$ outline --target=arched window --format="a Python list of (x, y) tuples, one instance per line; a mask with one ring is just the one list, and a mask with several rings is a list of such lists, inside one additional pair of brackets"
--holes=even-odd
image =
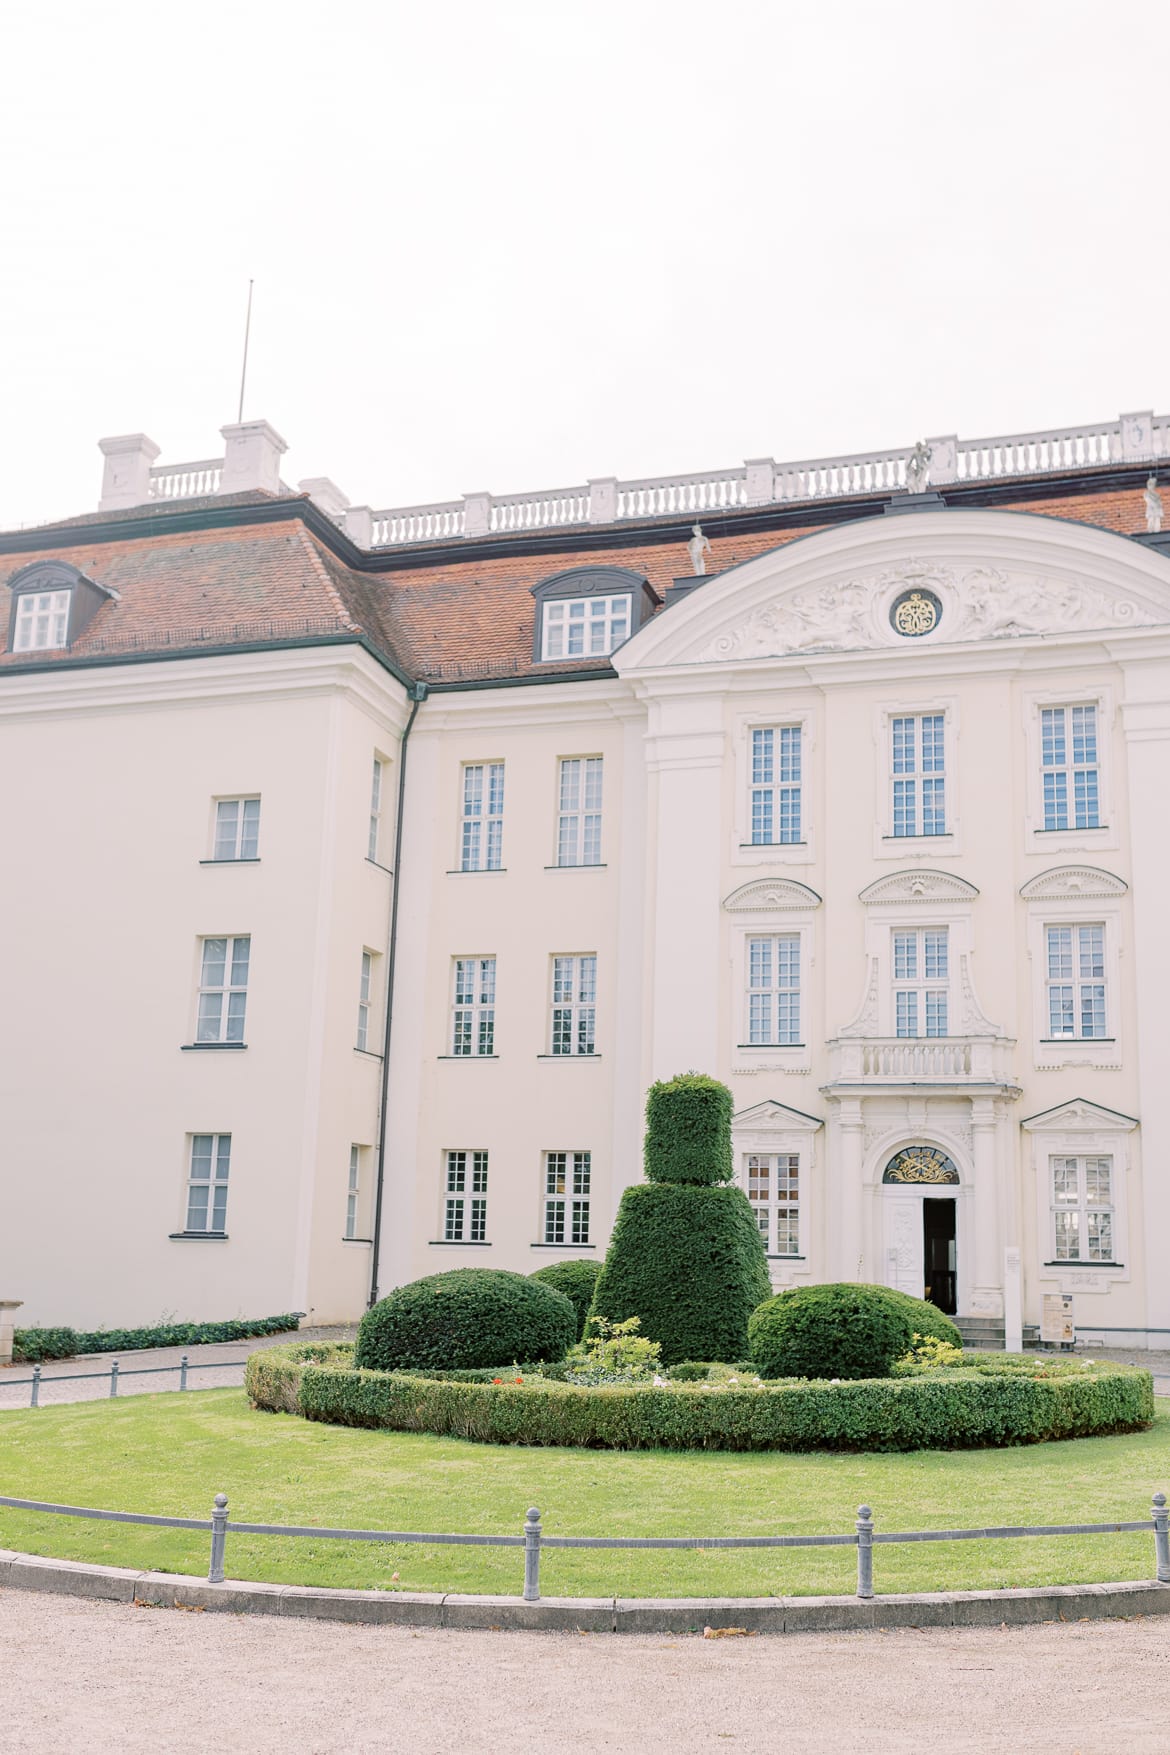
[(901, 1150), (892, 1157), (886, 1166), (882, 1180), (884, 1184), (926, 1184), (933, 1185), (958, 1184), (960, 1180), (958, 1170), (952, 1161), (936, 1148), (915, 1146)]

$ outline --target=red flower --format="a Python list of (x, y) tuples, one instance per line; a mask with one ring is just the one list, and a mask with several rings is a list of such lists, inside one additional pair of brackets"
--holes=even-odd
[(517, 1376), (515, 1380), (516, 1384), (522, 1384), (523, 1380), (521, 1376)]
[(502, 1383), (502, 1379), (498, 1377), (494, 1377), (492, 1383), (498, 1385)]

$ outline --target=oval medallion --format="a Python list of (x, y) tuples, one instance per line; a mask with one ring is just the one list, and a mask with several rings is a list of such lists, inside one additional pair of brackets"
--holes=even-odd
[(941, 621), (942, 609), (941, 602), (932, 592), (919, 588), (904, 592), (895, 599), (890, 611), (890, 623), (898, 633), (906, 637), (920, 637), (933, 631)]

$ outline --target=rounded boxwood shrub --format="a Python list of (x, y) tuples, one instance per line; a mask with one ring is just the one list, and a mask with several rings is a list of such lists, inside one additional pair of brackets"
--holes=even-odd
[(595, 1260), (566, 1260), (553, 1263), (535, 1271), (530, 1277), (561, 1292), (570, 1299), (576, 1311), (578, 1323), (576, 1339), (583, 1339), (587, 1319), (601, 1265)]
[(898, 1309), (902, 1311), (911, 1323), (912, 1333), (924, 1337), (933, 1337), (956, 1346), (962, 1347), (962, 1337), (954, 1321), (930, 1301), (916, 1298), (911, 1295), (890, 1287), (875, 1287)]
[(748, 1355), (747, 1328), (749, 1315), (771, 1290), (761, 1235), (745, 1193), (738, 1187), (651, 1182), (630, 1187), (624, 1192), (606, 1259), (597, 1282), (591, 1313), (616, 1323), (637, 1315), (643, 1336), (660, 1343), (662, 1364), (671, 1365), (686, 1360), (738, 1360)]
[(576, 1338), (577, 1318), (574, 1306), (565, 1294), (532, 1278), (510, 1271), (468, 1268), (432, 1275), (398, 1288), (364, 1314), (359, 1327), (354, 1362), (358, 1368), (468, 1368), (503, 1365), (513, 1360), (534, 1361), (561, 1359)]
[(840, 1283), (796, 1287), (767, 1300), (754, 1311), (748, 1325), (749, 1350), (762, 1378), (858, 1379), (887, 1377), (894, 1362), (909, 1349), (914, 1328), (910, 1316), (885, 1294), (886, 1288), (860, 1284)]

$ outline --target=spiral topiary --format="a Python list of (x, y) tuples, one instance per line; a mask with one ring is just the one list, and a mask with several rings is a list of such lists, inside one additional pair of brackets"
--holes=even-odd
[(510, 1271), (468, 1268), (432, 1275), (398, 1288), (366, 1312), (360, 1323), (354, 1358), (355, 1367), (387, 1370), (475, 1368), (561, 1359), (577, 1338), (577, 1315), (573, 1303), (563, 1292), (529, 1277)]

